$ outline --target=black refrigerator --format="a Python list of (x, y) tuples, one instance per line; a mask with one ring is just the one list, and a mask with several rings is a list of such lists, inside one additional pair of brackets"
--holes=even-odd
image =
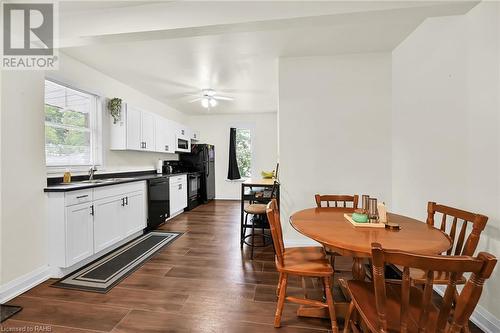
[(188, 166), (190, 170), (202, 172), (200, 193), (201, 201), (205, 203), (215, 198), (215, 146), (208, 144), (192, 144), (191, 149), (191, 153), (180, 154), (180, 159), (184, 165)]

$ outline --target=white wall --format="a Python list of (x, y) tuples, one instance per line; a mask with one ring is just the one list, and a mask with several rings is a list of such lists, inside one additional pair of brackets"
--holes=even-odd
[[(41, 277), (47, 264), (47, 235), (45, 195), (42, 190), (46, 185), (47, 174), (45, 165), (44, 140), (44, 82), (45, 76), (83, 90), (107, 97), (122, 97), (128, 102), (147, 110), (180, 122), (187, 122), (187, 117), (173, 109), (65, 55), (60, 52), (60, 70), (47, 73), (40, 71), (3, 71), (1, 78), (1, 169), (1, 207), (0, 212), (1, 220), (0, 259), (2, 263), (0, 297), (7, 295), (9, 286), (36, 276)], [(107, 171), (118, 170), (130, 170), (153, 169), (158, 158), (169, 159), (176, 159), (178, 155), (138, 152), (109, 152), (109, 135), (108, 124), (109, 118), (106, 113), (103, 124), (104, 167)]]
[(235, 114), (223, 115), (190, 116), (190, 125), (194, 128), (199, 129), (202, 143), (214, 144), (216, 149), (216, 198), (221, 199), (240, 199), (241, 182), (237, 181), (227, 181), (229, 146), (229, 132), (231, 127), (251, 128), (252, 132), (252, 147), (253, 153), (252, 166), (256, 177), (259, 178), (262, 170), (270, 171), (275, 168), (277, 160), (277, 122), (276, 113), (261, 113), (257, 114), (251, 114), (237, 115)]
[(46, 184), (46, 178), (44, 144), (44, 120), (43, 107), (44, 95), (44, 72), (16, 71), (3, 71), (1, 79), (1, 154), (1, 207), (2, 235), (0, 241), (1, 251), (2, 275), (1, 282), (5, 283), (23, 275), (42, 268), (47, 265), (46, 254), (46, 243), (45, 197), (43, 190)]
[[(187, 116), (144, 94), (96, 70), (61, 52), (60, 57), (59, 71), (47, 72), (47, 77), (70, 85), (76, 88), (90, 92), (108, 98), (118, 97), (122, 98), (125, 102), (145, 110), (159, 114), (169, 119), (183, 123), (187, 123)], [(124, 151), (113, 151), (109, 150), (109, 128), (110, 118), (107, 110), (103, 108), (103, 135), (104, 167), (105, 171), (154, 169), (158, 159), (178, 159), (177, 154), (168, 154), (144, 152)]]
[[(369, 194), (387, 202), (391, 201), (391, 57), (388, 52), (375, 54), (356, 54), (322, 57), (281, 58), (279, 66), (279, 153), (282, 189), (281, 194), (281, 209), (283, 221), (288, 221), (288, 216), (295, 211), (314, 206), (314, 193), (349, 194)], [(289, 223), (284, 223), (286, 240), (290, 243), (306, 240), (289, 227)]]
[[(426, 21), (400, 45), (393, 52), (393, 145), (392, 210), (422, 219), (426, 216), (426, 203), (430, 200), (485, 214), (490, 218), (478, 249), (500, 255), (500, 217), (499, 168), (500, 148), (499, 141), (500, 83), (499, 51), (500, 7), (498, 3), (480, 3), (465, 16), (434, 18)], [(496, 268), (493, 279), (487, 282), (480, 303), (484, 308), (478, 311), (498, 325), (500, 321), (491, 317), (490, 313), (500, 319), (498, 300), (500, 293), (500, 269)]]

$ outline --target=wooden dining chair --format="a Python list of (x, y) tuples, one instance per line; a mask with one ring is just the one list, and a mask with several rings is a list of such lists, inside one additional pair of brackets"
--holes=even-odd
[(316, 194), (315, 199), (317, 207), (342, 208), (352, 208), (352, 212), (353, 211), (358, 208), (358, 202), (359, 198), (358, 195), (324, 195)]
[[(482, 231), (484, 230), (489, 217), (479, 214), (473, 213), (433, 202), (428, 202), (428, 210), (427, 224), (434, 227), (438, 228), (449, 236), (452, 245), (446, 253), (446, 255), (460, 255), (473, 256), (477, 248)], [(426, 274), (423, 270), (413, 269), (409, 272), (415, 284), (424, 284), (426, 280)], [(446, 273), (437, 271), (434, 277), (434, 284), (448, 284), (449, 277)], [(465, 283), (465, 279), (461, 276), (457, 281), (458, 285)], [(436, 215), (441, 214), (440, 224), (436, 225)]]
[[(394, 250), (383, 249), (380, 244), (372, 243), (373, 282), (368, 282), (357, 280), (347, 281), (341, 280), (342, 284), (347, 287), (352, 300), (345, 321), (344, 333), (348, 333), (357, 326), (351, 318), (355, 311), (371, 332), (417, 332), (421, 333), (434, 332), (458, 333), (465, 327), (480, 298), (484, 283), (491, 275), (497, 261), (495, 257), (488, 253), (482, 252), (475, 258), (468, 256), (456, 256), (422, 255)], [(448, 273), (449, 278), (442, 302), (438, 307), (432, 300), (435, 271), (444, 271)], [(386, 264), (398, 265), (403, 267), (403, 277), (401, 283), (391, 283), (386, 281), (384, 272)], [(426, 272), (426, 280), (424, 289), (412, 285), (410, 273), (410, 268), (416, 268)], [(458, 279), (463, 273), (472, 273), (458, 296), (455, 300), (456, 284)]]
[[(274, 324), (275, 327), (281, 327), (281, 318), (285, 300), (298, 304), (316, 307), (328, 308), (333, 332), (338, 332), (338, 328), (332, 292), (331, 287), (332, 283), (333, 269), (326, 257), (323, 247), (298, 247), (284, 248), (280, 218), (276, 199), (272, 199), (267, 208), (267, 216), (269, 221), (276, 254), (275, 259), (276, 268), (279, 273), (279, 280), (277, 290), (278, 300)], [(299, 298), (290, 296), (286, 296), (288, 278), (290, 275), (302, 277), (314, 277), (322, 280), (326, 298), (326, 302), (306, 298)]]
[[(359, 195), (324, 195), (316, 194), (315, 197), (316, 204), (318, 208), (328, 208), (334, 210), (341, 210), (344, 212), (354, 212), (358, 207)], [(333, 250), (326, 247), (326, 252), (330, 259), (331, 264), (335, 271), (343, 271), (335, 269), (335, 256), (342, 256)], [(351, 271), (349, 270), (343, 270), (346, 271)]]

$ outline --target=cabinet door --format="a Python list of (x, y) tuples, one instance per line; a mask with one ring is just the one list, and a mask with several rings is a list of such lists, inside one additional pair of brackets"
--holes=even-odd
[(165, 137), (164, 133), (165, 125), (165, 119), (159, 116), (155, 116), (155, 146), (155, 151), (158, 152), (165, 152)]
[(145, 210), (145, 203), (144, 192), (136, 192), (127, 195), (126, 198), (125, 213), (123, 223), (124, 229), (124, 236), (126, 237), (134, 233), (142, 230), (146, 227)]
[(187, 180), (186, 175), (184, 179), (179, 185), (179, 196), (180, 210), (183, 209), (187, 207)]
[(124, 200), (121, 200), (126, 196), (121, 196), (117, 197), (112, 197), (99, 200), (94, 202), (94, 248), (96, 253), (112, 245), (120, 240), (124, 237), (123, 232), (124, 231), (121, 225), (125, 215)]
[(126, 135), (127, 149), (134, 150), (141, 150), (143, 145), (142, 146), (141, 129), (141, 111), (130, 106), (128, 106), (127, 109), (126, 131)]
[(66, 268), (90, 256), (94, 253), (93, 234), (93, 226), (92, 205), (89, 201), (89, 203), (78, 204), (66, 208), (66, 221), (65, 219), (66, 227)]
[(142, 140), (144, 143), (144, 148), (142, 149), (149, 151), (154, 151), (155, 149), (155, 118), (153, 114), (146, 112), (142, 112)]
[(169, 192), (170, 200), (170, 215), (174, 214), (175, 213), (180, 210), (181, 202), (180, 204), (179, 188), (178, 190), (179, 183), (170, 183), (170, 194)]
[(175, 126), (170, 120), (164, 119), (164, 129), (163, 136), (164, 140), (165, 152), (172, 153), (176, 152), (175, 151), (176, 143)]

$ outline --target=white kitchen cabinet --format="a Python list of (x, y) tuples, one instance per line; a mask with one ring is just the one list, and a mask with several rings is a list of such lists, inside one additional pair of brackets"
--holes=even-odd
[(191, 141), (195, 141), (196, 142), (200, 140), (199, 132), (194, 130), (192, 130), (191, 129), (190, 134)]
[(146, 222), (144, 217), (146, 216), (145, 209), (145, 192), (139, 191), (134, 193), (128, 194), (125, 199), (125, 204), (123, 213), (124, 216), (122, 225), (124, 236), (126, 237), (144, 229), (146, 226)]
[(181, 211), (187, 207), (187, 175), (182, 175), (180, 176), (176, 176), (170, 177), (169, 183), (170, 205), (170, 214), (172, 215)]
[(126, 138), (125, 147), (130, 150), (141, 150), (143, 146), (141, 122), (142, 112), (139, 110), (132, 107), (128, 106), (126, 112)]
[(147, 222), (147, 204), (146, 199), (147, 187), (145, 181), (134, 182), (66, 192), (48, 192), (49, 247), (50, 265), (63, 271), (64, 275), (84, 264), (102, 255), (104, 251), (111, 250), (139, 235), (146, 226)]
[(94, 204), (94, 249), (96, 253), (106, 248), (119, 241), (123, 237), (124, 231), (121, 225), (125, 216), (124, 207), (125, 196), (117, 196), (98, 200)]
[(123, 103), (122, 108), (121, 119), (115, 123), (110, 115), (110, 150), (126, 150), (151, 151), (167, 153), (186, 152), (191, 152), (191, 141), (195, 142), (199, 140), (199, 136), (198, 132), (184, 125), (152, 113), (145, 111), (133, 106)]
[(66, 233), (65, 250), (66, 254), (65, 263), (68, 267), (90, 256), (94, 253), (93, 228), (92, 203), (83, 203), (67, 207), (66, 209), (65, 228)]
[(141, 130), (143, 146), (143, 150), (150, 151), (155, 151), (155, 118), (153, 114), (143, 111), (142, 110), (141, 126)]
[(114, 124), (111, 120), (110, 135), (110, 149), (115, 150), (130, 150), (153, 151), (155, 150), (155, 116), (150, 113), (129, 105), (126, 105), (122, 110), (121, 120)]
[(170, 120), (157, 116), (155, 120), (155, 151), (159, 152), (170, 153), (175, 153), (175, 128)]

